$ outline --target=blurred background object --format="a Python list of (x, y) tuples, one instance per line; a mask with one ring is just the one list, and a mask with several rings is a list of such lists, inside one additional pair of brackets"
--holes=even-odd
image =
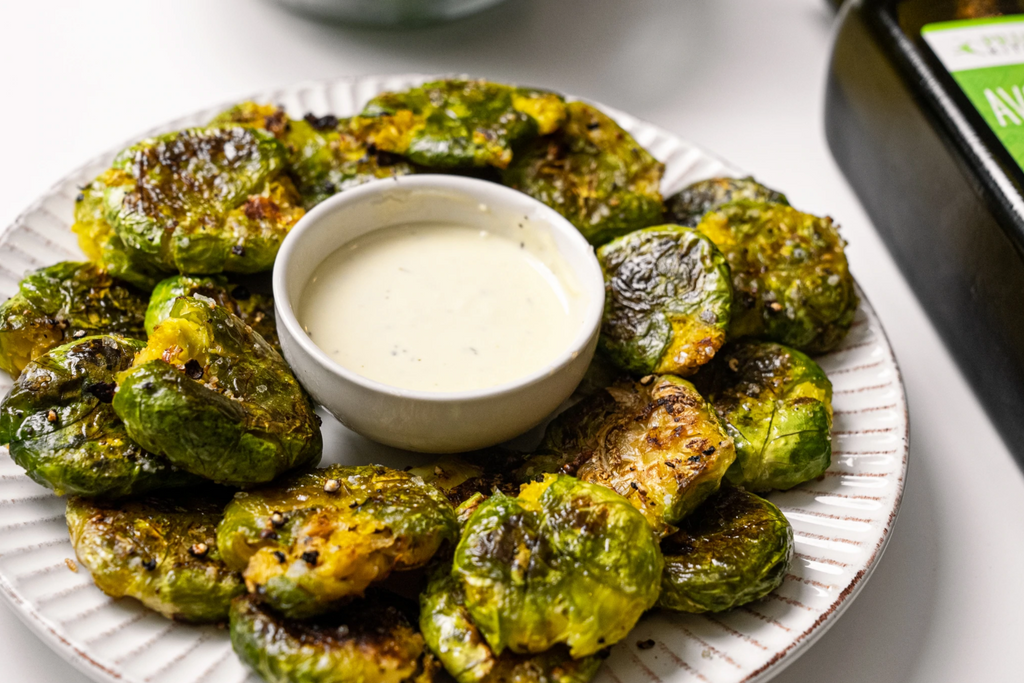
[[(826, 132), (831, 150), (896, 261), (1020, 464), (1024, 466), (1024, 279), (1024, 173), (1019, 126), (985, 122), (990, 107), (981, 88), (1014, 90), (1024, 79), (1023, 21), (1014, 23), (1008, 15), (1024, 13), (1022, 0), (847, 0), (842, 9), (829, 72), (826, 99)], [(930, 38), (942, 31), (955, 32), (946, 42), (954, 58), (971, 57), (967, 69), (951, 68), (929, 46)], [(977, 87), (976, 101), (958, 84), (965, 73)]]
[(312, 17), (353, 24), (380, 26), (411, 27), (452, 20), (473, 14), (498, 4), (504, 0), (275, 0), (282, 5), (292, 10)]

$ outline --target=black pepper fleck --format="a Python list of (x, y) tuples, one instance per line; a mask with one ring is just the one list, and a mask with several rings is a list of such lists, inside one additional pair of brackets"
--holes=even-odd
[(184, 373), (190, 378), (194, 380), (198, 380), (202, 378), (204, 374), (204, 367), (196, 360), (191, 358), (184, 366)]

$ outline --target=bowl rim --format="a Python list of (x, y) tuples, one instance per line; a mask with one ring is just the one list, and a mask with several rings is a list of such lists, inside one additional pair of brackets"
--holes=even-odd
[[(276, 311), (276, 325), (292, 337), (297, 347), (320, 367), (337, 377), (371, 391), (399, 398), (441, 403), (471, 401), (498, 397), (535, 385), (565, 369), (584, 352), (600, 329), (604, 310), (605, 296), (604, 276), (594, 248), (571, 222), (549, 206), (522, 192), (487, 180), (436, 173), (422, 173), (373, 180), (334, 195), (320, 203), (299, 219), (280, 246), (272, 276), (272, 286)], [(456, 191), (476, 201), (493, 204), (518, 202), (532, 205), (537, 217), (549, 225), (551, 229), (564, 234), (572, 248), (579, 250), (584, 257), (580, 268), (565, 259), (590, 298), (576, 335), (560, 354), (537, 370), (514, 380), (478, 389), (447, 392), (405, 389), (368, 378), (331, 359), (303, 330), (292, 304), (287, 285), (295, 252), (305, 235), (316, 230), (328, 216), (344, 211), (345, 205), (361, 201), (366, 197), (409, 189)], [(347, 242), (342, 242), (309, 270), (313, 270)], [(390, 227), (383, 225), (373, 230)]]

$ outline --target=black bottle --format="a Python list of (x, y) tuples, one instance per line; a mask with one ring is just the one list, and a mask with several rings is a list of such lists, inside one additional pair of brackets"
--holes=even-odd
[[(1024, 0), (847, 0), (841, 10), (830, 66), (826, 100), (826, 132), (831, 150), (899, 265), (1019, 462), (1024, 462), (1024, 169)], [(964, 457), (970, 458), (970, 434), (965, 434)]]

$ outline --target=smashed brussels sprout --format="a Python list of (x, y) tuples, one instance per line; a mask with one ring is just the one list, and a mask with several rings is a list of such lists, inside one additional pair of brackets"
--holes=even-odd
[(468, 521), (455, 553), (453, 574), (464, 586), (466, 610), (494, 653), (500, 656), (507, 649), (522, 654), (543, 652), (560, 643), (569, 646), (571, 656), (577, 659), (591, 655), (625, 637), (642, 614), (656, 602), (664, 562), (655, 535), (643, 516), (623, 497), (607, 488), (562, 475), (547, 475), (540, 481), (525, 485), (517, 498), (497, 494), (482, 503)]
[(496, 490), (512, 495), (518, 494), (520, 482), (515, 475), (515, 470), (523, 463), (523, 455), (498, 447), (457, 455), (447, 455), (432, 463), (411, 469), (409, 474), (420, 477), (427, 483), (440, 490), (454, 506), (459, 506), (477, 495), (489, 496)]
[(401, 92), (384, 93), (371, 100), (358, 118), (352, 121), (357, 131), (367, 136), (376, 149), (402, 155), (423, 166), (445, 169), (484, 167), (507, 168), (513, 157), (513, 150), (534, 137), (554, 132), (566, 118), (566, 106), (562, 97), (554, 93), (479, 80), (450, 80), (432, 82)]
[(820, 476), (831, 464), (832, 386), (825, 373), (813, 360), (802, 353), (775, 343), (759, 342), (739, 342), (730, 346), (694, 378), (694, 383), (712, 404), (723, 421), (736, 446), (736, 459), (726, 475), (728, 481), (753, 491), (784, 490)]
[(111, 597), (131, 596), (168, 618), (191, 623), (212, 623), (227, 620), (231, 599), (245, 592), (242, 578), (222, 563), (215, 536), (222, 509), (230, 494), (222, 489), (150, 497), (122, 503), (102, 503), (79, 498), (69, 498), (66, 514), (71, 540), (79, 561), (89, 569), (97, 586)]
[(785, 204), (789, 203), (785, 195), (760, 184), (751, 177), (739, 178), (720, 177), (696, 182), (665, 200), (665, 219), (670, 222), (690, 227), (696, 227), (708, 211), (713, 211), (730, 202), (743, 199), (764, 202)]
[(572, 102), (567, 105), (568, 119), (563, 128), (552, 136), (537, 139), (516, 155), (503, 176), (504, 183), (529, 195), (552, 207), (572, 222), (592, 244), (598, 245), (637, 229), (662, 222), (663, 208), (660, 186), (664, 165), (657, 161), (612, 119), (595, 108), (582, 102)]
[(533, 654), (517, 654), (508, 649), (496, 656), (473, 623), (465, 606), (465, 595), (461, 582), (451, 574), (450, 563), (444, 562), (434, 569), (426, 588), (420, 596), (420, 627), (427, 644), (457, 683), (586, 683), (592, 679), (601, 665), (602, 659), (598, 654), (574, 660), (564, 645), (559, 644), (544, 652)]
[(94, 497), (120, 497), (196, 483), (199, 479), (173, 467), (165, 458), (148, 453), (129, 438), (124, 425), (111, 406), (117, 374), (130, 366), (136, 353), (144, 346), (144, 342), (113, 336), (94, 336), (75, 341), (52, 350), (29, 364), (0, 405), (0, 445), (8, 445), (12, 459), (34, 480), (61, 495), (70, 494)]
[(423, 636), (415, 630), (402, 612), (379, 595), (351, 602), (339, 612), (310, 621), (296, 621), (282, 618), (250, 596), (239, 597), (231, 604), (230, 621), (231, 642), (235, 653), (269, 683), (431, 683), (439, 668), (435, 659), (425, 648)]
[(776, 341), (809, 353), (820, 353), (834, 348), (850, 329), (858, 306), (858, 299), (844, 252), (844, 242), (831, 220), (803, 213), (785, 205), (741, 200), (723, 206), (705, 215), (697, 229), (710, 237), (725, 255), (731, 269), (734, 291), (734, 305), (729, 333), (731, 338), (754, 336)]
[(302, 197), (303, 206), (308, 209), (338, 192), (375, 179), (392, 177), (414, 173), (415, 166), (392, 153), (379, 149), (366, 140), (366, 126), (348, 119), (342, 119), (329, 115), (320, 117), (310, 114), (299, 120), (289, 119), (283, 110), (273, 106), (244, 102), (224, 112), (213, 120), (212, 124), (237, 123), (261, 128), (275, 135), (288, 149), (286, 170)]
[(106, 217), (106, 208), (104, 197), (106, 187), (104, 179), (113, 172), (109, 170), (81, 189), (76, 201), (72, 231), (77, 235), (79, 246), (89, 259), (99, 265), (111, 275), (147, 291), (151, 290), (157, 282), (167, 276), (166, 270), (158, 260), (141, 251), (128, 248), (116, 233)]
[(690, 228), (667, 225), (635, 231), (600, 248), (597, 253), (605, 278), (606, 300), (600, 340), (601, 348), (616, 365), (634, 374), (671, 373), (686, 377), (708, 362), (725, 342), (733, 301), (729, 269), (722, 254), (708, 238)]
[(29, 362), (65, 342), (95, 334), (119, 334), (129, 337), (146, 338), (143, 323), (147, 302), (145, 295), (127, 283), (116, 279), (97, 264), (78, 262), (63, 262), (31, 272), (19, 284), (19, 291), (0, 307), (0, 368), (16, 378)]
[(787, 519), (774, 504), (742, 489), (726, 486), (687, 519), (678, 533), (666, 539), (662, 545), (665, 556), (665, 568), (658, 605), (672, 610), (695, 613), (723, 611), (762, 598), (781, 584), (790, 566), (793, 550), (793, 531)]
[(152, 335), (156, 327), (169, 317), (176, 299), (183, 296), (192, 297), (198, 295), (212, 300), (241, 319), (278, 351), (280, 347), (276, 329), (276, 319), (272, 295), (253, 292), (247, 286), (229, 280), (223, 276), (186, 276), (178, 275), (161, 281), (153, 290), (145, 316), (145, 327), (147, 334)]
[(179, 468), (222, 484), (245, 486), (269, 481), (287, 470), (318, 463), (323, 448), (320, 427), (313, 405), (279, 354), (247, 325), (223, 307), (184, 296), (175, 300), (168, 319), (156, 328), (145, 348), (136, 356), (133, 366), (121, 375), (112, 407), (126, 424), (129, 436), (149, 451), (164, 455)]
[(286, 617), (303, 618), (330, 611), (395, 571), (423, 567), (445, 542), (454, 543), (459, 534), (454, 509), (439, 491), (407, 473), (378, 466), (351, 467), (331, 466), (250, 492), (238, 494), (227, 509), (217, 537), (228, 565), (243, 572), (248, 588)]
[(140, 251), (168, 270), (188, 274), (207, 274), (223, 272), (253, 273), (271, 269), (279, 246), (296, 221), (303, 215), (298, 195), (290, 180), (282, 174), (287, 156), (284, 146), (268, 133), (248, 126), (227, 125), (183, 130), (143, 141), (119, 153), (110, 172), (104, 175), (106, 217), (127, 248)]
[(529, 479), (546, 472), (561, 472), (614, 489), (642, 513), (659, 533), (664, 533), (690, 513), (717, 489), (736, 456), (733, 443), (712, 408), (690, 383), (675, 376), (650, 376), (638, 382), (621, 382), (596, 393), (563, 413), (550, 424), (540, 447), (519, 472), (520, 479)]

